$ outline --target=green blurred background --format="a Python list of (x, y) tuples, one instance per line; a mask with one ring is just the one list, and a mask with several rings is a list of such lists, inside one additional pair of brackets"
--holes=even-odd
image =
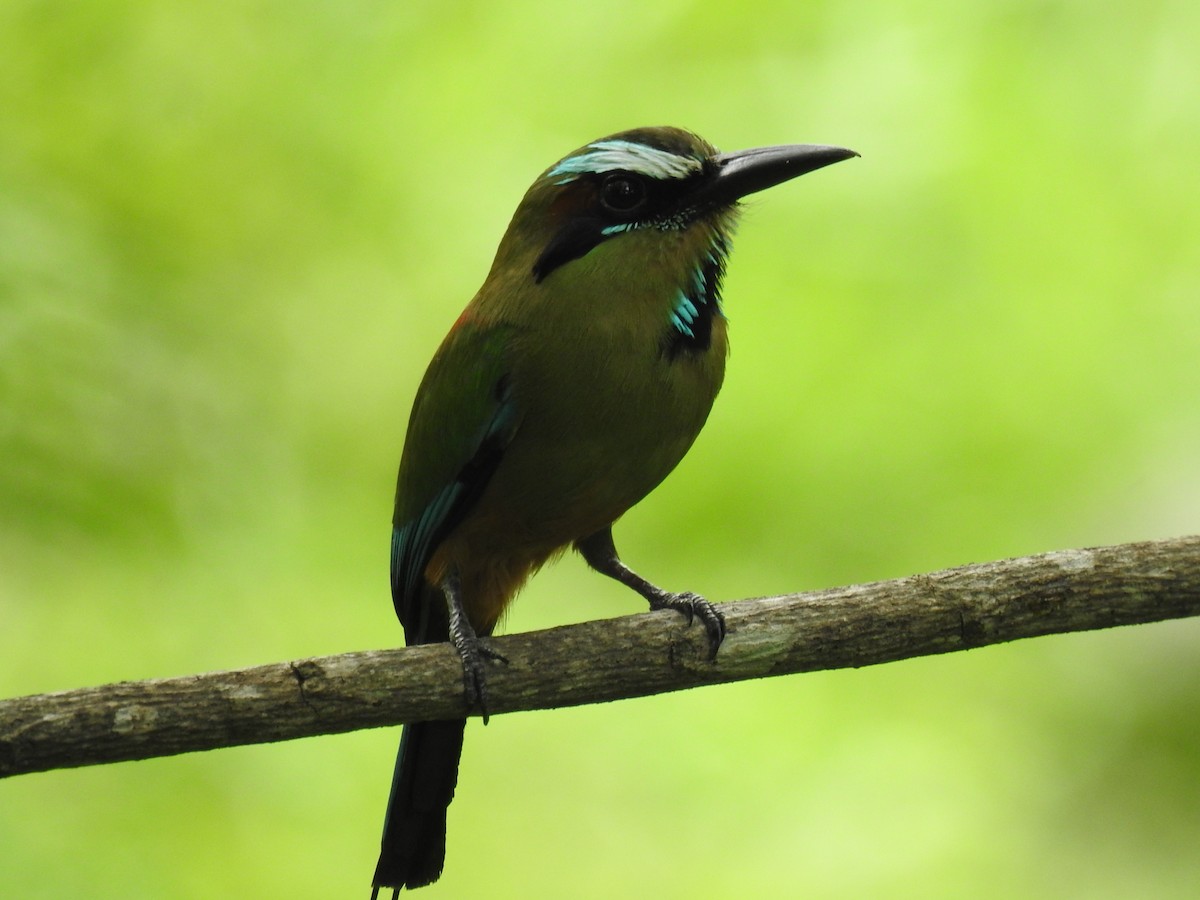
[[(638, 124), (683, 124), (728, 150), (776, 142), (839, 142), (864, 155), (750, 202), (725, 287), (734, 348), (725, 389), (705, 433), (681, 468), (616, 530), (627, 560), (656, 580), (722, 600), (871, 580), (1045, 550), (1172, 536), (1200, 530), (1200, 6), (1187, 2), (647, 2), (6, 3), (0, 6), (0, 695), (9, 696), (399, 644), (385, 578), (391, 495), (410, 400), (436, 343), (483, 278), (512, 209), (535, 174), (583, 141)], [(470, 726), (444, 876), (431, 897), (1195, 897), (1200, 883), (1200, 623), (1194, 621), (1040, 640), (869, 669), (784, 678), (582, 709), (506, 716)], [(0, 897), (366, 897), (398, 732), (387, 730), (24, 777), (0, 783)], [(536, 578), (507, 622), (510, 631), (634, 612), (641, 602), (569, 559)]]

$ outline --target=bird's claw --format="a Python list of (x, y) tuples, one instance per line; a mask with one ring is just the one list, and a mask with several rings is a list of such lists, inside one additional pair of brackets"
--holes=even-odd
[(701, 596), (692, 592), (669, 593), (664, 592), (651, 601), (651, 609), (673, 609), (683, 614), (689, 627), (697, 616), (705, 628), (708, 637), (709, 647), (708, 660), (714, 660), (726, 634), (726, 626), (723, 614), (710, 602)]
[(454, 642), (462, 664), (464, 684), (464, 700), (468, 710), (478, 709), (485, 724), (489, 721), (487, 682), (487, 661), (494, 661), (508, 665), (509, 659), (490, 647), (478, 638), (464, 640)]

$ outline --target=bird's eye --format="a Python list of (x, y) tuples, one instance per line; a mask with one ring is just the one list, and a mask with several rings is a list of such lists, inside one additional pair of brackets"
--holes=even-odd
[(626, 173), (617, 173), (605, 178), (601, 185), (600, 194), (601, 203), (608, 211), (620, 214), (629, 214), (643, 204), (646, 198), (646, 188), (641, 179)]

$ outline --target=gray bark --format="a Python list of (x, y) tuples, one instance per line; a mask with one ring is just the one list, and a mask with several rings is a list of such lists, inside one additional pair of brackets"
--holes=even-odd
[[(705, 631), (674, 612), (647, 613), (495, 638), (490, 644), (510, 662), (490, 666), (488, 684), (490, 714), (594, 703), (719, 683), (825, 669), (864, 666), (917, 656), (963, 650), (1029, 637), (1200, 615), (1200, 536), (1060, 552), (962, 567), (890, 581), (721, 604), (729, 632), (715, 662), (707, 662)], [(0, 776), (152, 757), (466, 715), (460, 664), (449, 643), (404, 649), (358, 652), (176, 678), (120, 683), (0, 701)]]

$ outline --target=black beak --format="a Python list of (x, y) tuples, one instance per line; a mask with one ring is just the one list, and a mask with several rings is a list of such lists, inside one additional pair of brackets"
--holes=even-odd
[(759, 148), (720, 154), (710, 159), (716, 169), (688, 200), (694, 204), (719, 206), (729, 204), (743, 197), (840, 161), (859, 156), (858, 152), (840, 147), (815, 145), (787, 145)]

